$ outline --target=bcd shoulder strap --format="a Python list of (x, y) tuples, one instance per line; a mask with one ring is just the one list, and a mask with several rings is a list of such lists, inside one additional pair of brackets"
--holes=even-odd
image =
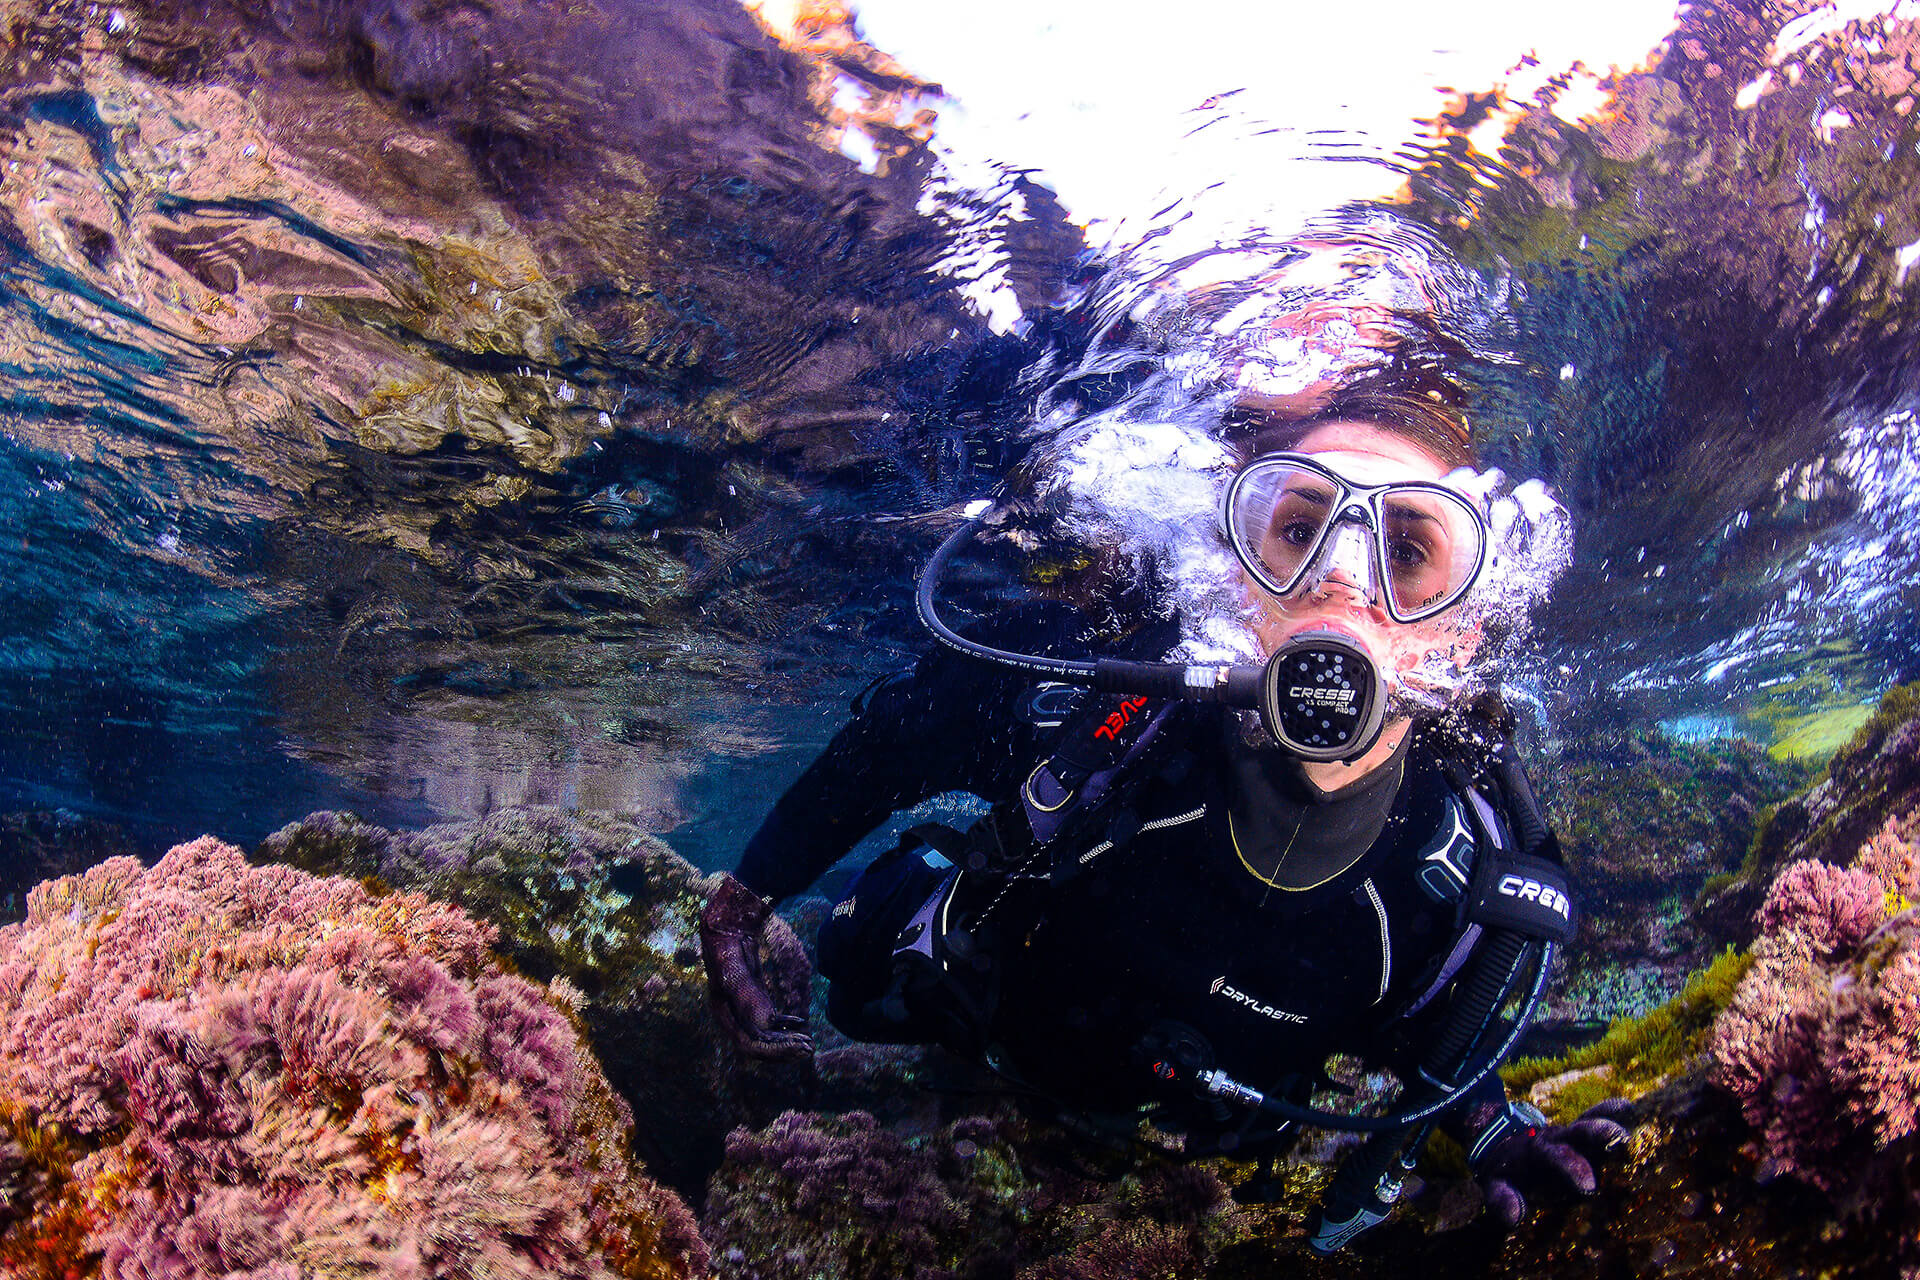
[(1511, 928), (1530, 937), (1565, 943), (1573, 938), (1576, 928), (1570, 878), (1559, 848), (1510, 742), (1500, 741), (1491, 752), (1489, 772), (1496, 787), (1503, 814), (1517, 841), (1518, 849), (1503, 848), (1498, 857), (1482, 859), (1469, 890), (1466, 917), (1489, 928)]
[(1563, 943), (1571, 940), (1577, 928), (1566, 870), (1555, 862), (1516, 853), (1482, 859), (1469, 892), (1466, 917), (1473, 922), (1489, 928), (1512, 929), (1527, 936)]
[(1578, 927), (1569, 875), (1561, 861), (1560, 851), (1509, 744), (1501, 740), (1492, 749), (1476, 748), (1470, 761), (1441, 748), (1438, 758), (1454, 798), (1448, 812), (1462, 815), (1471, 827), (1471, 866), (1463, 877), (1456, 868), (1462, 859), (1449, 848), (1451, 875), (1438, 883), (1457, 904), (1452, 948), (1435, 959), (1414, 983), (1402, 1016), (1417, 1014), (1456, 979), (1488, 930), (1512, 929), (1530, 938), (1566, 942)]
[(996, 864), (1003, 869), (1027, 865), (1035, 853), (1047, 849), (1069, 829), (1108, 800), (1152, 742), (1176, 705), (1166, 700), (1134, 695), (1098, 695), (1087, 698), (1061, 725), (1047, 752), (1021, 783), (1016, 800), (999, 803), (975, 829), (978, 844), (967, 864), (977, 871)]

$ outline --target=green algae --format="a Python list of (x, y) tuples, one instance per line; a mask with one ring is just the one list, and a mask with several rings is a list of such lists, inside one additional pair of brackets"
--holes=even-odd
[(1873, 715), (1886, 691), (1884, 667), (1849, 639), (1836, 639), (1809, 646), (1797, 655), (1797, 667), (1790, 677), (1768, 683), (1763, 694), (1736, 714), (1740, 730), (1766, 745), (1769, 755), (1778, 762), (1795, 763), (1817, 770), (1848, 745)]
[(1555, 1122), (1565, 1123), (1604, 1099), (1619, 1097), (1636, 1097), (1662, 1082), (1702, 1053), (1714, 1023), (1753, 961), (1751, 955), (1729, 947), (1707, 966), (1691, 974), (1677, 997), (1639, 1017), (1617, 1020), (1597, 1043), (1556, 1058), (1525, 1058), (1509, 1064), (1502, 1073), (1511, 1094), (1526, 1095), (1538, 1084), (1578, 1072), (1587, 1073), (1550, 1092), (1542, 1107)]
[(1728, 939), (1703, 930), (1693, 908), (1699, 885), (1726, 875), (1747, 854), (1762, 806), (1787, 796), (1806, 780), (1806, 768), (1770, 758), (1757, 744), (1739, 737), (1692, 742), (1642, 729), (1598, 731), (1562, 739), (1537, 771), (1538, 791), (1579, 888), (1584, 919), (1579, 938), (1567, 948), (1549, 994), (1553, 1017), (1596, 1024), (1641, 1015), (1679, 992), (1689, 972), (1706, 964)]
[(1707, 879), (1699, 890), (1695, 900), (1696, 904), (1711, 899), (1740, 881), (1742, 873), (1739, 869), (1714, 874)]
[(1828, 813), (1810, 830), (1806, 828), (1808, 793), (1822, 784), (1867, 772), (1884, 743), (1902, 726), (1920, 717), (1920, 681), (1890, 688), (1842, 746), (1832, 754), (1818, 776), (1797, 795), (1758, 814), (1753, 837), (1737, 874), (1731, 878), (1715, 877), (1704, 885), (1696, 901), (1703, 903), (1743, 882), (1764, 889), (1756, 882), (1783, 866), (1790, 851), (1796, 856), (1820, 856), (1835, 849), (1851, 854), (1846, 838), (1860, 823), (1860, 814), (1893, 812), (1887, 786), (1862, 777), (1853, 784), (1868, 783), (1863, 796)]
[(1825, 761), (1846, 745), (1875, 714), (1875, 708), (1869, 704), (1828, 709), (1797, 717), (1782, 717), (1774, 721), (1775, 731), (1781, 734), (1768, 748), (1768, 754), (1777, 760)]
[(1882, 698), (1878, 706), (1848, 741), (1840, 755), (1854, 756), (1869, 750), (1898, 726), (1920, 716), (1920, 681), (1891, 688)]

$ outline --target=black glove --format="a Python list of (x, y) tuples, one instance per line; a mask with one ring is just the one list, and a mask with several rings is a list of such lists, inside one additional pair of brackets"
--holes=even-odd
[(717, 1022), (746, 1054), (760, 1058), (800, 1061), (812, 1056), (813, 1046), (805, 1017), (781, 1010), (761, 973), (760, 941), (773, 906), (730, 875), (725, 875), (701, 914), (699, 931), (711, 1005)]
[(1567, 1189), (1590, 1195), (1598, 1185), (1592, 1162), (1606, 1155), (1623, 1152), (1630, 1135), (1620, 1121), (1632, 1113), (1632, 1104), (1623, 1099), (1606, 1100), (1589, 1109), (1571, 1124), (1553, 1127), (1539, 1111), (1525, 1102), (1475, 1107), (1467, 1117), (1467, 1131), (1471, 1136), (1468, 1161), (1492, 1211), (1509, 1228), (1516, 1227), (1528, 1209), (1526, 1196)]

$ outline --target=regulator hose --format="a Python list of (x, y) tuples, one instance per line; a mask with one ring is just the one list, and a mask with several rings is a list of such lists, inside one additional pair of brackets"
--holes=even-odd
[[(1196, 1083), (1209, 1095), (1315, 1127), (1367, 1133), (1386, 1133), (1402, 1130), (1439, 1115), (1454, 1107), (1505, 1060), (1524, 1034), (1546, 986), (1555, 951), (1553, 942), (1540, 942), (1532, 986), (1511, 1029), (1496, 1049), (1483, 1057), (1468, 1077), (1451, 1087), (1431, 1078), (1425, 1083), (1441, 1091), (1429, 1101), (1400, 1112), (1377, 1117), (1331, 1112), (1269, 1096), (1235, 1081), (1220, 1071), (1202, 1072)], [(1504, 981), (1494, 993), (1494, 1002), (1483, 1019), (1453, 1019), (1484, 1032), (1511, 990)], [(1520, 942), (1517, 955), (1504, 946), (1501, 951), (1513, 957), (1503, 976), (1510, 983), (1532, 945), (1520, 934), (1509, 934)], [(1484, 954), (1474, 976), (1499, 972), (1497, 956)], [(1479, 998), (1486, 999), (1486, 987), (1478, 987)]]
[(915, 603), (920, 621), (939, 642), (962, 655), (1042, 677), (1104, 692), (1213, 703), (1257, 712), (1273, 740), (1301, 759), (1313, 761), (1353, 760), (1365, 754), (1377, 740), (1385, 722), (1386, 688), (1375, 664), (1363, 646), (1351, 636), (1328, 629), (1294, 634), (1263, 664), (1190, 664), (1112, 659), (1076, 660), (1020, 653), (985, 644), (960, 635), (939, 618), (935, 603), (936, 587), (953, 555), (983, 526), (984, 517), (972, 517), (943, 541), (919, 578)]
[[(1019, 653), (987, 645), (960, 635), (938, 617), (934, 599), (937, 585), (950, 559), (985, 525), (982, 517), (973, 517), (944, 539), (924, 569), (916, 587), (916, 608), (920, 621), (938, 641), (963, 655), (1104, 692), (1138, 693), (1154, 697), (1220, 702), (1245, 709), (1258, 708), (1263, 669), (1257, 666), (1203, 667), (1112, 659), (1074, 660)], [(1216, 677), (1224, 669), (1224, 682)]]

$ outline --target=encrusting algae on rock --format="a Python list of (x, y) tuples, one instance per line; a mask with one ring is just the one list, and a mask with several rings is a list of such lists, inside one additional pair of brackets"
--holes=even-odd
[(959, 1276), (1013, 1280), (1175, 1280), (1207, 1274), (1217, 1250), (1246, 1232), (1248, 1222), (1213, 1169), (1154, 1158), (1117, 1160), (1117, 1167), (1095, 1169), (1102, 1156), (1063, 1131), (1006, 1114), (965, 1116), (929, 1132), (907, 1137), (880, 1125), (871, 1113), (854, 1111), (832, 1116), (789, 1111), (760, 1132), (736, 1131), (729, 1140), (727, 1161), (710, 1185), (705, 1221), (713, 1246), (715, 1271), (729, 1280), (946, 1280)]
[(1845, 866), (1890, 817), (1920, 809), (1920, 683), (1890, 689), (1868, 721), (1830, 761), (1813, 785), (1761, 815), (1754, 839), (1737, 874), (1709, 881), (1702, 889), (1694, 913), (1713, 933), (1744, 946), (1752, 942), (1762, 905), (1777, 877), (1794, 860), (1814, 859)]
[(1793, 1176), (1829, 1194), (1845, 1219), (1905, 1242), (1895, 1252), (1908, 1275), (1920, 1275), (1920, 1242), (1912, 1238), (1920, 1200), (1913, 1186), (1920, 1167), (1920, 916), (1909, 903), (1920, 888), (1920, 811), (1891, 817), (1847, 868), (1813, 860), (1795, 861), (1777, 878), (1762, 909), (1754, 965), (1716, 1029), (1712, 1049), (1715, 1081), (1735, 1094), (1758, 1136), (1753, 1143), (1764, 1177)]
[(1689, 973), (1705, 966), (1728, 940), (1703, 928), (1687, 908), (1713, 876), (1730, 876), (1753, 842), (1759, 816), (1806, 782), (1805, 772), (1772, 760), (1758, 746), (1739, 740), (1699, 743), (1677, 742), (1651, 731), (1613, 729), (1567, 738), (1556, 745), (1537, 773), (1541, 799), (1581, 893), (1580, 935), (1561, 955), (1548, 1000), (1551, 1015), (1566, 1020), (1602, 1022), (1641, 1014), (1678, 994)]
[(623, 1276), (678, 1280), (706, 1275), (706, 1250), (685, 1204), (639, 1172), (626, 1155), (632, 1119), (562, 1007), (567, 996), (504, 972), (491, 953), (494, 931), (455, 908), (409, 893), (376, 896), (355, 882), (248, 864), (238, 850), (207, 837), (175, 848), (150, 869), (122, 856), (32, 890), (26, 921), (0, 929), (0, 1269), (25, 1277), (245, 1274), (291, 1280), (298, 1276)]
[[(540, 807), (502, 809), (477, 822), (441, 824), (416, 831), (391, 831), (344, 813), (317, 812), (270, 835), (255, 853), (259, 860), (291, 864), (311, 873), (349, 876), (447, 901), (497, 929), (495, 948), (517, 971), (538, 981), (564, 980), (580, 993), (576, 1013), (613, 1087), (638, 1113), (634, 1144), (652, 1175), (685, 1194), (697, 1194), (721, 1159), (727, 1133), (738, 1125), (761, 1125), (815, 1091), (813, 1073), (803, 1065), (760, 1063), (723, 1044), (710, 1017), (695, 927), (711, 881), (659, 839), (624, 817)], [(798, 937), (778, 921), (768, 932), (767, 974), (784, 999), (804, 1000), (811, 969)]]

